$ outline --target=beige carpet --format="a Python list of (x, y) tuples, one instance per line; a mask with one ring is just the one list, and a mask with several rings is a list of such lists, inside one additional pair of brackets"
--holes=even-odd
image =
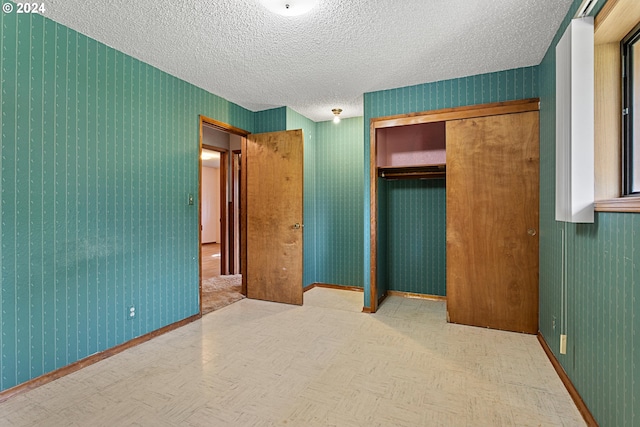
[(241, 293), (241, 289), (242, 275), (224, 275), (211, 278), (202, 282), (202, 315), (206, 314), (224, 307), (245, 297)]

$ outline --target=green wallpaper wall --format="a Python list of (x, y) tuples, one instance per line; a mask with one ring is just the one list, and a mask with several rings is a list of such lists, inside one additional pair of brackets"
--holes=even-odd
[[(568, 279), (567, 323), (568, 347), (566, 356), (559, 353), (560, 320), (562, 316), (561, 297), (561, 235), (564, 225), (555, 221), (555, 46), (581, 2), (575, 0), (540, 67), (541, 124), (540, 281), (540, 330), (592, 413), (601, 426), (640, 426), (640, 319), (638, 315), (640, 284), (640, 215), (624, 213), (596, 213), (595, 224), (566, 224), (568, 244)], [(552, 324), (555, 317), (557, 326), (554, 331)], [(604, 5), (601, 0), (595, 13)]]
[[(198, 194), (198, 114), (202, 114), (253, 132), (255, 114), (42, 17), (1, 13), (0, 76), (2, 96), (0, 106), (1, 157), (0, 258), (0, 391), (194, 314), (198, 312), (198, 206), (187, 206), (187, 193)], [(137, 317), (128, 320), (128, 307), (135, 304)]]
[(316, 209), (316, 152), (317, 138), (316, 123), (298, 113), (294, 110), (286, 107), (286, 130), (302, 129), (304, 138), (304, 237), (303, 286), (307, 286), (317, 281), (316, 241), (317, 230), (316, 223), (316, 218), (317, 214)]
[(378, 208), (386, 207), (385, 219), (387, 236), (380, 244), (385, 243), (387, 248), (379, 255), (386, 253), (386, 281), (378, 285), (389, 290), (442, 296), (446, 296), (446, 192), (444, 179), (431, 179), (429, 180), (387, 180), (385, 193), (378, 196), (386, 196), (386, 201)]
[[(363, 160), (364, 166), (362, 178), (365, 182), (363, 195), (364, 199), (363, 221), (364, 237), (364, 262), (363, 266), (365, 301), (365, 306), (370, 306), (370, 259), (368, 255), (370, 250), (369, 233), (370, 216), (369, 175), (369, 146), (370, 142), (369, 125), (371, 118), (461, 106), (530, 98), (538, 97), (538, 67), (528, 67), (493, 73), (454, 79), (364, 94), (364, 156)], [(384, 291), (384, 287), (378, 286), (378, 298)], [(382, 262), (381, 256), (377, 261)], [(403, 209), (400, 205), (398, 209)]]
[(287, 128), (288, 110), (285, 106), (271, 109), (255, 112), (254, 126), (252, 128), (252, 133), (263, 133), (279, 131), (290, 129), (292, 128)]
[(316, 282), (361, 287), (363, 286), (363, 276), (361, 267), (364, 255), (361, 243), (363, 239), (362, 206), (363, 178), (362, 162), (363, 154), (362, 145), (364, 124), (362, 117), (343, 119), (338, 125), (330, 121), (317, 123), (316, 168), (316, 243), (317, 271)]

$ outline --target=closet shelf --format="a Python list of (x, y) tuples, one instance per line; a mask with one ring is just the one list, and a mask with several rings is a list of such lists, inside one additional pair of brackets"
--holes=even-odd
[(426, 179), (445, 178), (446, 174), (446, 164), (437, 164), (435, 165), (407, 166), (403, 167), (392, 166), (388, 167), (378, 167), (378, 176), (387, 179)]

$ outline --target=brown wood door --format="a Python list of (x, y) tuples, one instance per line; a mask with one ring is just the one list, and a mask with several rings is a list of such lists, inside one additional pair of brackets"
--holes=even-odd
[(447, 143), (447, 309), (450, 322), (533, 334), (538, 332), (538, 239), (537, 232), (539, 220), (539, 139), (538, 112), (522, 113), (451, 121), (447, 123), (446, 133)]
[(243, 196), (243, 211), (246, 215), (242, 236), (246, 243), (242, 246), (246, 253), (242, 267), (244, 284), (248, 298), (301, 305), (303, 300), (303, 137), (302, 130), (249, 135), (244, 142), (242, 161)]

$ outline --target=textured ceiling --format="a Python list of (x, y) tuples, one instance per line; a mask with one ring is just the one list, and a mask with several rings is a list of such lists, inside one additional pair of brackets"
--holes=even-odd
[(133, 0), (47, 0), (47, 17), (252, 111), (287, 106), (315, 121), (330, 120), (332, 108), (343, 108), (343, 118), (363, 115), (363, 93), (380, 90), (539, 64), (572, 0), (319, 0), (318, 5), (305, 16), (285, 17), (270, 13), (256, 0), (177, 0), (169, 1)]

